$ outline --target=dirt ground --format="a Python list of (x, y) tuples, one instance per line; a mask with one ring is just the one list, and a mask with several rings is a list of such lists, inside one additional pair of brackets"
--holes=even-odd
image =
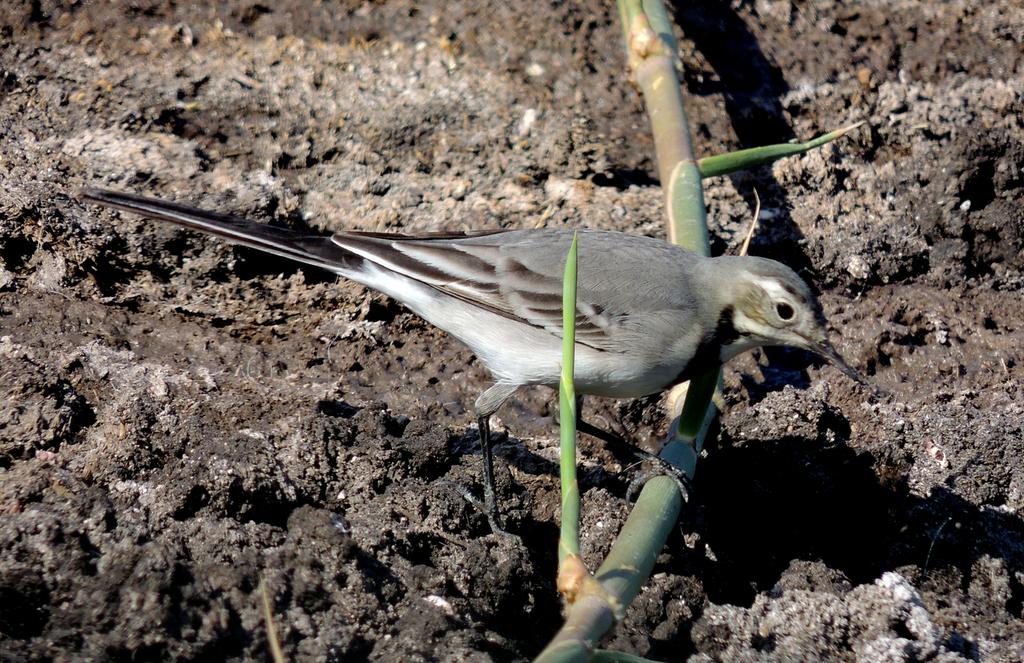
[[(479, 449), (470, 405), (488, 377), (466, 349), (379, 294), (218, 241), (80, 204), (74, 192), (86, 184), (157, 195), (296, 227), (402, 230), (583, 226), (665, 236), (647, 120), (626, 76), (614, 2), (228, 2), (8, 0), (0, 12), (0, 660), (249, 660), (269, 657), (261, 582), (288, 660), (527, 660), (539, 652), (562, 619), (554, 581), (557, 506), (555, 397), (546, 390), (529, 391), (499, 413), (499, 497), (522, 546), (499, 539), (449, 482), (478, 486)], [(692, 500), (643, 592), (605, 646), (672, 661), (1024, 661), (1024, 95), (1024, 7), (1018, 1), (701, 1), (676, 6), (691, 121), (700, 154), (814, 135), (864, 118), (869, 124), (838, 145), (706, 185), (715, 253), (737, 251), (759, 192), (764, 208), (751, 252), (788, 262), (819, 287), (839, 350), (891, 395), (878, 399), (806, 353), (774, 350), (742, 356), (726, 369), (728, 407), (699, 467)], [(598, 562), (628, 512), (626, 462), (582, 439), (585, 558)], [(587, 401), (587, 417), (635, 440), (661, 440), (665, 425), (658, 397), (632, 403)]]

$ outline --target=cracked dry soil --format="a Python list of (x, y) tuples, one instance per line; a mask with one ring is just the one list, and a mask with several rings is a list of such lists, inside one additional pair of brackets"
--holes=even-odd
[[(553, 582), (557, 506), (555, 400), (547, 390), (530, 391), (500, 413), (499, 491), (519, 547), (499, 541), (447, 482), (475, 484), (480, 457), (468, 406), (487, 379), (467, 350), (378, 294), (249, 250), (79, 204), (74, 191), (89, 184), (147, 193), (297, 227), (402, 230), (585, 226), (664, 236), (647, 120), (626, 76), (613, 3), (218, 2), (10, 0), (0, 6), (0, 660), (249, 660), (269, 657), (259, 584), (264, 583), (288, 660), (528, 660), (561, 623)], [(752, 214), (755, 188), (765, 205), (752, 253), (778, 258), (803, 271), (819, 287), (840, 351), (892, 395), (879, 400), (804, 353), (772, 350), (747, 355), (726, 369), (726, 410), (698, 470), (693, 501), (659, 560), (654, 577), (605, 644), (665, 661), (1019, 661), (1024, 659), (1024, 364), (1024, 121), (1024, 11), (1019, 2), (700, 0), (675, 6), (693, 130), (700, 154), (810, 136), (866, 117), (870, 124), (839, 144), (748, 173), (706, 182), (715, 253), (736, 251)], [(586, 560), (599, 561), (627, 513), (621, 462), (584, 438), (582, 469)], [(665, 428), (658, 398), (634, 403), (587, 402), (588, 417), (637, 440), (660, 440)]]

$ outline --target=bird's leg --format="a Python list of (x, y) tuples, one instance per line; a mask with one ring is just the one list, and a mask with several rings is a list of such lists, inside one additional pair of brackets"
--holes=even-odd
[(498, 381), (477, 398), (475, 405), (478, 416), (477, 420), (480, 439), (483, 463), (484, 497), (482, 504), (467, 492), (463, 492), (464, 497), (485, 514), (493, 533), (510, 536), (503, 528), (499, 517), (494, 477), (494, 465), (489, 423), (490, 415), (497, 411), (505, 400), (517, 390), (519, 385)]
[(588, 435), (600, 440), (610, 447), (615, 455), (630, 455), (639, 456), (644, 460), (648, 459), (642, 454), (649, 453), (618, 436), (585, 421), (578, 417), (577, 422), (577, 428), (578, 432)]
[(684, 501), (688, 501), (689, 495), (689, 477), (678, 467), (666, 461), (657, 455), (630, 443), (620, 437), (587, 422), (582, 419), (582, 396), (577, 396), (577, 431), (589, 435), (604, 442), (616, 456), (629, 455), (654, 465), (654, 470), (640, 474), (631, 481), (627, 491), (627, 499), (631, 501), (634, 493), (655, 476), (666, 475), (673, 478), (676, 482)]
[(493, 533), (504, 536), (512, 536), (503, 527), (498, 512), (493, 465), (493, 450), (490, 437), (489, 414), (477, 418), (482, 454), (484, 485), (484, 496), (481, 502), (466, 485), (448, 481), (442, 482), (452, 487), (477, 510), (484, 514)]
[(624, 455), (636, 457), (642, 460), (651, 460), (652, 454), (612, 433), (587, 422), (582, 419), (583, 395), (576, 395), (577, 432), (589, 435), (604, 442), (611, 452), (616, 456), (620, 457)]
[(500, 534), (506, 533), (499, 518), (493, 467), (493, 451), (490, 437), (489, 416), (480, 416), (478, 420), (478, 424), (483, 462), (484, 497), (483, 506), (483, 511), (493, 532)]

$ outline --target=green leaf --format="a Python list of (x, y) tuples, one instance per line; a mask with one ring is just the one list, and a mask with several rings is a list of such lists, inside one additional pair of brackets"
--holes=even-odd
[(803, 153), (837, 139), (863, 125), (864, 120), (803, 143), (788, 143), (771, 145), (741, 150), (720, 155), (708, 157), (698, 160), (697, 164), (702, 178), (726, 174), (772, 162), (784, 157)]

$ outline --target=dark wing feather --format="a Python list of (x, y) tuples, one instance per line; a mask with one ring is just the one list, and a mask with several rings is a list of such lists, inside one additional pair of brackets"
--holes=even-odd
[(333, 272), (352, 267), (355, 257), (325, 236), (302, 232), (260, 223), (240, 217), (131, 194), (93, 188), (80, 191), (80, 196), (83, 200), (214, 235), (232, 242), (319, 267)]

